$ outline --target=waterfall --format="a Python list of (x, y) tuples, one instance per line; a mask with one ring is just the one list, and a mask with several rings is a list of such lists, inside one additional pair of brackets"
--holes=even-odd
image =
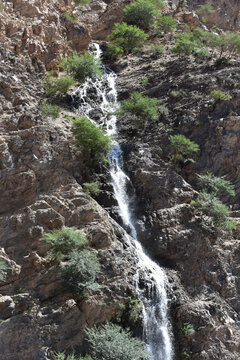
[[(127, 235), (134, 249), (138, 259), (138, 269), (134, 278), (136, 291), (143, 304), (143, 322), (144, 338), (151, 360), (173, 360), (173, 352), (170, 332), (170, 324), (168, 318), (168, 304), (165, 286), (167, 280), (163, 269), (148, 257), (138, 239), (130, 208), (130, 200), (126, 190), (130, 180), (123, 170), (123, 161), (122, 150), (115, 140), (113, 148), (109, 156), (111, 181), (119, 208), (119, 214), (124, 224), (130, 231), (131, 236)], [(117, 108), (116, 74), (103, 66), (104, 75), (101, 79), (93, 80), (90, 79), (73, 92), (73, 99), (79, 99), (77, 113), (87, 116), (90, 120), (94, 119), (99, 126), (106, 125), (107, 133), (113, 137), (117, 135), (116, 118), (113, 114)], [(102, 55), (98, 44), (92, 42), (91, 49), (98, 58)], [(144, 288), (139, 284), (144, 277)], [(90, 97), (93, 91), (97, 97)]]

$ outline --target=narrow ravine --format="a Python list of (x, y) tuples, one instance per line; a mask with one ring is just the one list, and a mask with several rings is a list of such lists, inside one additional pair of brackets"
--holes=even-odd
[[(137, 232), (134, 225), (133, 215), (130, 209), (130, 200), (127, 191), (130, 180), (123, 170), (123, 160), (122, 151), (115, 139), (114, 145), (109, 157), (111, 182), (119, 208), (119, 214), (126, 229), (129, 229), (130, 235), (127, 235), (135, 253), (138, 259), (138, 268), (134, 280), (137, 293), (143, 304), (143, 328), (145, 341), (152, 360), (172, 360), (174, 356), (171, 335), (171, 328), (168, 316), (168, 301), (165, 286), (167, 280), (163, 269), (153, 262), (145, 252), (137, 237)], [(101, 126), (105, 125), (108, 134), (117, 139), (116, 115), (108, 115), (114, 113), (117, 108), (116, 74), (103, 66), (104, 75), (101, 79), (93, 80), (89, 80), (73, 92), (73, 98), (78, 99), (78, 105), (77, 112), (94, 120)], [(98, 44), (92, 42), (91, 49), (99, 59), (101, 55), (101, 51)], [(144, 287), (141, 285), (144, 278)]]

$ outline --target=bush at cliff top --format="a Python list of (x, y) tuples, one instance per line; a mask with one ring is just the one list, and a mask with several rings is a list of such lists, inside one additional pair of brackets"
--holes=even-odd
[(78, 144), (84, 153), (88, 158), (94, 162), (99, 163), (103, 162), (107, 159), (105, 157), (111, 148), (111, 138), (107, 135), (106, 135), (102, 129), (93, 123), (85, 117), (72, 117), (73, 125), (72, 131)]
[(160, 14), (156, 9), (155, 5), (151, 2), (148, 0), (136, 0), (136, 1), (126, 6), (123, 10), (123, 21), (124, 21), (129, 25), (135, 25), (144, 30), (148, 30), (151, 25), (153, 24), (154, 18), (154, 17), (158, 17)]
[(96, 254), (92, 250), (88, 249), (84, 249), (80, 251), (75, 250), (68, 254), (69, 261), (65, 263), (61, 263), (58, 268), (59, 276), (65, 287), (69, 291), (74, 295), (78, 296), (83, 295), (84, 291), (95, 290), (99, 288), (99, 284), (97, 282), (97, 277), (101, 270), (101, 266)]
[(63, 228), (53, 230), (48, 233), (44, 233), (42, 240), (46, 241), (46, 242), (49, 246), (51, 251), (55, 256), (60, 257), (63, 255), (67, 255), (69, 253), (74, 249), (81, 249), (85, 246), (87, 245), (88, 241), (85, 234), (81, 231), (78, 231), (76, 228), (72, 227), (61, 227)]
[(100, 64), (100, 60), (95, 58), (94, 54), (91, 54), (87, 52), (80, 54), (74, 51), (73, 55), (68, 57), (69, 58), (64, 59), (59, 63), (60, 67), (61, 67), (74, 77), (77, 81), (82, 82), (84, 82), (87, 78), (91, 78), (94, 79), (101, 76), (102, 74), (101, 66)]
[(158, 99), (145, 96), (138, 92), (134, 92), (130, 95), (130, 99), (122, 101), (119, 113), (124, 114), (129, 113), (135, 115), (143, 120), (157, 120), (159, 116), (158, 110), (158, 106), (160, 103)]
[(124, 329), (120, 326), (115, 324), (108, 323), (99, 328), (94, 327), (86, 329), (86, 333), (88, 341), (90, 345), (90, 353), (93, 360), (136, 360), (147, 359), (150, 357), (146, 350), (143, 342), (139, 339), (132, 337), (130, 332)]
[(128, 25), (128, 24), (124, 22), (122, 23), (116, 23), (110, 35), (109, 34), (109, 39), (113, 41), (116, 45), (123, 49), (124, 53), (127, 54), (132, 51), (135, 47), (137, 47), (139, 43), (145, 41), (147, 37), (147, 34), (136, 26), (132, 25)]
[(171, 152), (171, 159), (174, 161), (186, 159), (187, 157), (192, 156), (195, 152), (199, 151), (199, 146), (195, 143), (183, 135), (179, 134), (181, 135), (170, 135), (169, 137)]
[(46, 94), (51, 95), (55, 95), (56, 93), (65, 94), (67, 93), (70, 88), (70, 87), (74, 85), (76, 81), (71, 77), (69, 76), (61, 76), (60, 78), (56, 78), (50, 74), (49, 75), (48, 74), (44, 80), (43, 85)]

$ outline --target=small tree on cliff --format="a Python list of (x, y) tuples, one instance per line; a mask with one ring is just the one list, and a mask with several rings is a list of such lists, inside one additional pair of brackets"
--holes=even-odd
[(123, 13), (124, 13), (123, 19), (127, 24), (131, 25), (135, 25), (144, 30), (148, 30), (151, 25), (153, 24), (154, 18), (154, 17), (158, 17), (160, 14), (156, 9), (155, 5), (148, 0), (136, 0), (136, 1), (127, 6), (123, 9)]

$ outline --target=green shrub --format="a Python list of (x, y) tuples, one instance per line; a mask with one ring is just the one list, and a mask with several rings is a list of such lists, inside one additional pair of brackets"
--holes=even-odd
[(82, 184), (84, 192), (90, 195), (95, 197), (99, 195), (100, 191), (99, 185), (101, 184), (97, 181), (93, 181), (95, 182), (89, 182), (91, 183), (86, 182)]
[(81, 357), (83, 356), (78, 357), (73, 354), (69, 355), (66, 355), (65, 352), (58, 352), (53, 355), (53, 360), (92, 360), (90, 356), (89, 356)]
[(43, 83), (43, 86), (45, 90), (46, 94), (51, 95), (55, 95), (56, 93), (65, 94), (67, 93), (70, 88), (71, 87), (75, 84), (75, 80), (71, 77), (67, 76), (62, 76), (59, 78), (49, 75), (47, 75)]
[(235, 230), (239, 227), (234, 219), (229, 219), (230, 213), (229, 208), (224, 204), (215, 196), (212, 194), (207, 193), (203, 191), (204, 192), (200, 192), (199, 196), (196, 200), (192, 202), (193, 205), (200, 208), (203, 213), (211, 217), (214, 225), (218, 228), (231, 232), (233, 230)]
[(7, 276), (7, 271), (9, 268), (9, 267), (4, 259), (0, 258), (0, 281), (5, 281), (5, 280)]
[(103, 130), (85, 117), (75, 117), (71, 118), (73, 122), (73, 126), (72, 131), (74, 135), (77, 142), (78, 146), (80, 146), (82, 150), (85, 154), (87, 156), (92, 160), (97, 163), (101, 163), (106, 161), (106, 157), (105, 157), (112, 147), (111, 142), (111, 137), (105, 134)]
[(169, 16), (161, 15), (156, 22), (155, 25), (156, 28), (158, 33), (167, 33), (172, 32), (176, 29), (177, 25), (177, 24), (175, 20), (172, 16)]
[(134, 92), (130, 95), (130, 99), (122, 101), (120, 109), (120, 114), (124, 114), (129, 113), (135, 115), (139, 118), (143, 120), (157, 120), (159, 116), (158, 110), (159, 100), (155, 98), (151, 98), (147, 96), (145, 96), (138, 92)]
[(157, 10), (156, 9), (155, 5), (148, 0), (137, 0), (126, 6), (123, 10), (123, 21), (124, 21), (129, 25), (134, 25), (138, 27), (143, 30), (148, 30), (151, 25), (152, 25), (154, 20), (154, 16), (159, 16), (159, 14)]
[(214, 90), (210, 92), (209, 96), (215, 103), (219, 101), (228, 101), (232, 99), (231, 95), (225, 93), (220, 90)]
[(115, 61), (119, 59), (123, 56), (124, 52), (123, 48), (114, 43), (110, 43), (109, 45), (108, 43), (108, 47), (103, 56), (103, 59), (106, 61)]
[(235, 196), (235, 194), (234, 185), (228, 180), (224, 178), (226, 177), (217, 177), (210, 173), (208, 173), (204, 175), (197, 175), (198, 177), (198, 182), (201, 190), (208, 193), (212, 194), (215, 196), (220, 197), (226, 195)]
[(122, 23), (116, 23), (110, 35), (109, 34), (109, 39), (113, 41), (116, 45), (123, 49), (124, 53), (127, 54), (132, 51), (135, 47), (137, 47), (139, 43), (145, 41), (147, 37), (147, 34), (136, 26), (132, 25), (128, 25), (128, 24), (124, 22)]
[(100, 60), (95, 58), (94, 54), (89, 54), (91, 53), (86, 52), (82, 54), (78, 54), (77, 52), (74, 52), (72, 56), (69, 57), (64, 59), (59, 63), (60, 67), (61, 67), (73, 76), (76, 80), (80, 82), (84, 82), (87, 78), (91, 78), (94, 79), (102, 75)]
[(76, 228), (72, 227), (63, 227), (59, 229), (55, 229), (48, 233), (44, 233), (42, 240), (46, 241), (46, 242), (49, 246), (51, 251), (55, 256), (60, 257), (63, 255), (67, 255), (68, 254), (74, 249), (81, 249), (87, 245), (88, 241), (85, 235), (82, 231), (78, 231)]
[(193, 325), (188, 323), (183, 323), (183, 324), (180, 329), (180, 333), (187, 337), (188, 336), (193, 335), (195, 332)]
[(181, 96), (181, 92), (178, 90), (173, 90), (170, 92), (170, 96), (174, 99), (176, 99), (180, 97)]
[(132, 337), (129, 331), (122, 328), (118, 325), (108, 323), (99, 328), (94, 327), (86, 329), (86, 333), (88, 341), (90, 345), (90, 353), (93, 360), (140, 360), (149, 358), (149, 354), (145, 351), (145, 347), (143, 342), (139, 339)]
[(54, 119), (58, 118), (60, 115), (61, 110), (59, 106), (50, 104), (46, 102), (42, 102), (40, 105), (41, 113), (42, 111), (42, 116), (45, 118), (50, 117)]
[(195, 143), (183, 135), (170, 135), (169, 138), (170, 142), (171, 154), (171, 160), (175, 161), (182, 160), (186, 159), (187, 157), (192, 156), (192, 154), (198, 151), (199, 151), (199, 146)]
[(68, 263), (60, 264), (59, 271), (59, 276), (61, 280), (64, 284), (67, 290), (68, 290), (73, 294), (77, 296), (82, 295), (86, 291), (91, 290), (95, 290), (99, 288), (99, 286), (96, 280), (101, 270), (100, 264), (96, 254), (92, 251), (88, 249), (84, 249), (80, 251), (75, 250), (69, 253), (69, 258)]
[(64, 19), (69, 22), (73, 24), (77, 23), (78, 19), (77, 16), (74, 15), (69, 12), (65, 12), (63, 15)]

